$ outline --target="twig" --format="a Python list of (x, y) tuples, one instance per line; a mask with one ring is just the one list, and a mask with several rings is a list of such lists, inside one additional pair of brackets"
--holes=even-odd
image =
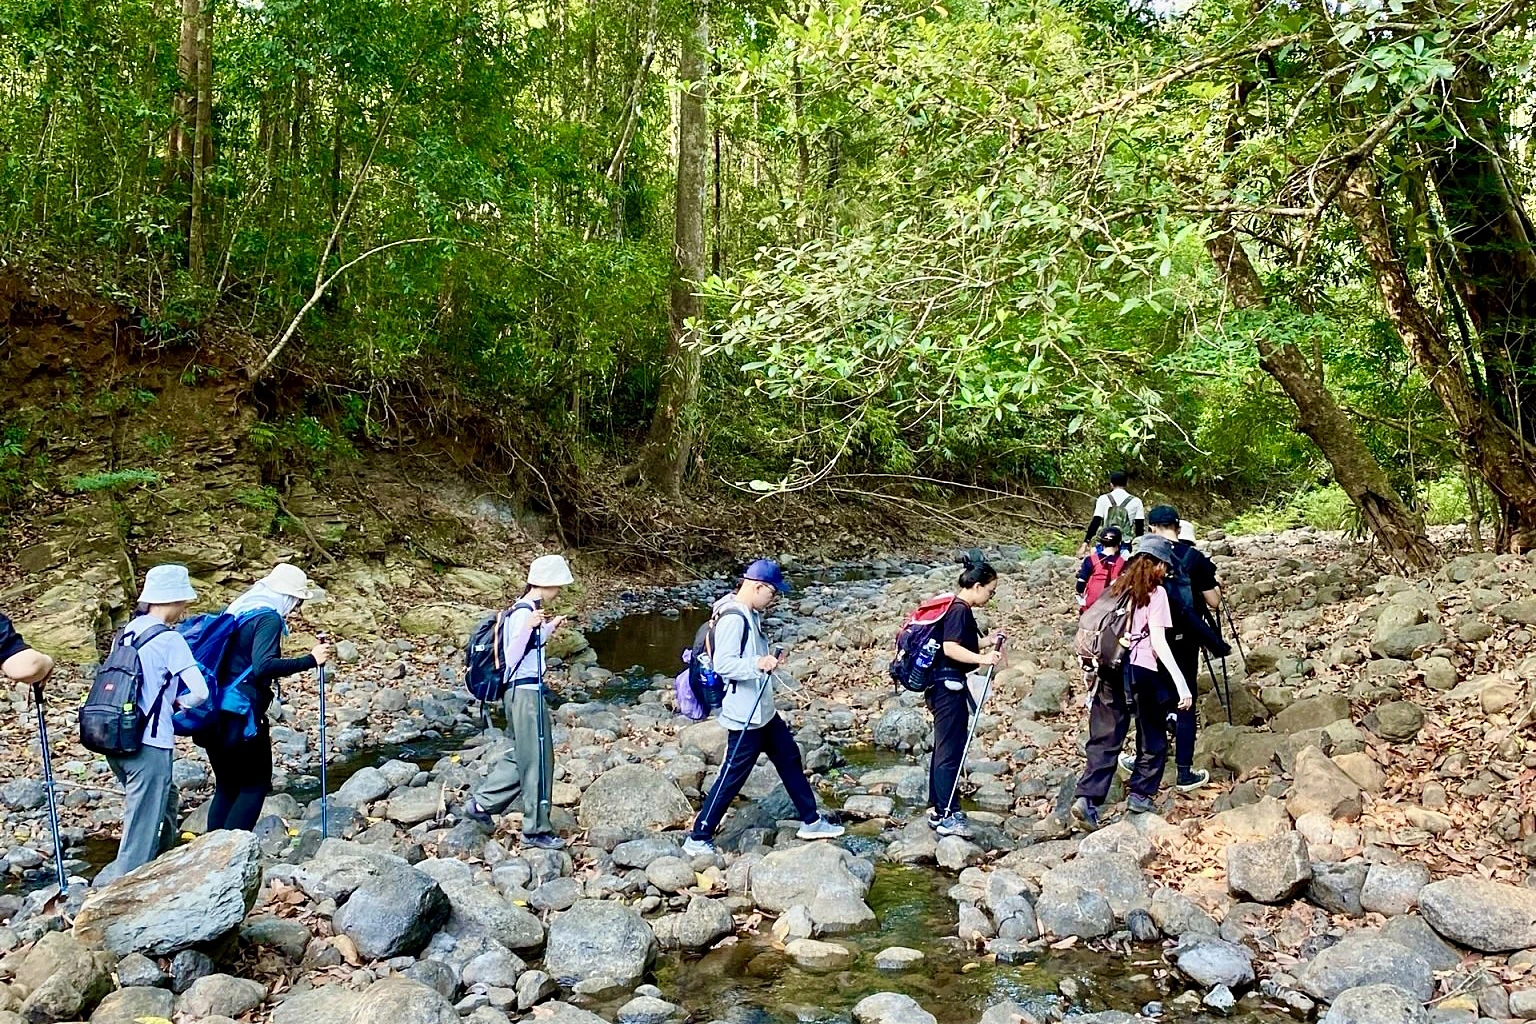
[(330, 554), (312, 531), (303, 518), (296, 515), (288, 508), (281, 495), (274, 491), (274, 495), (279, 508), (288, 519), (294, 522), (300, 527), (304, 534), (314, 546), (317, 552), (328, 562), (332, 564), (336, 564), (336, 559)]

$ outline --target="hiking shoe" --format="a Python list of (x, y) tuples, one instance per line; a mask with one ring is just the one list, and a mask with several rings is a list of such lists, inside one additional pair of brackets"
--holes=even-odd
[(819, 817), (815, 822), (802, 824), (797, 831), (797, 837), (804, 840), (834, 839), (843, 835), (845, 831), (844, 827)]
[(461, 809), (461, 816), (480, 823), (488, 827), (494, 827), (494, 821), (491, 814), (479, 806), (475, 800), (469, 799)]
[(1157, 813), (1157, 806), (1155, 801), (1150, 798), (1133, 793), (1127, 800), (1127, 808), (1129, 813)]
[(967, 839), (971, 838), (973, 834), (965, 814), (958, 811), (940, 820), (935, 829), (938, 835), (947, 837), (952, 836)]
[(1089, 830), (1096, 830), (1100, 824), (1098, 807), (1090, 802), (1086, 797), (1078, 797), (1071, 806), (1071, 816)]
[(930, 829), (937, 829), (938, 825), (943, 819), (934, 808), (929, 808), (926, 813), (926, 823)]
[(711, 840), (691, 837), (684, 842), (682, 849), (683, 853), (689, 857), (714, 856), (718, 853), (717, 849)]
[(1176, 789), (1181, 792), (1189, 792), (1207, 785), (1211, 779), (1208, 771), (1203, 769), (1195, 769), (1179, 768), (1177, 776)]
[(1127, 752), (1119, 755), (1117, 760), (1119, 768), (1127, 774), (1134, 774), (1136, 761), (1136, 757), (1134, 753)]
[(557, 850), (565, 848), (565, 842), (555, 835), (550, 833), (542, 833), (523, 837), (523, 844), (542, 849)]

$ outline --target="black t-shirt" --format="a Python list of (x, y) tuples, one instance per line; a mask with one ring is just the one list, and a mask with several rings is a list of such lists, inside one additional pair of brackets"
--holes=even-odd
[(0, 614), (0, 663), (17, 654), (30, 649), (29, 646), (15, 629), (10, 620), (4, 614)]
[(1197, 608), (1203, 602), (1202, 595), (1206, 592), (1217, 588), (1217, 570), (1210, 558), (1188, 541), (1179, 541), (1175, 546), (1175, 555), (1182, 567), (1190, 583)]
[[(946, 614), (938, 632), (941, 643), (953, 642), (970, 651), (979, 653), (980, 642), (978, 625), (971, 607), (961, 600), (956, 599)], [(942, 649), (935, 661), (934, 674), (935, 679), (964, 679), (976, 666), (953, 661), (943, 654)]]

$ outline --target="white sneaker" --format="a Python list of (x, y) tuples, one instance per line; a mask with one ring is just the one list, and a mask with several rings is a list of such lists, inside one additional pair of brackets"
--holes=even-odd
[(1118, 759), (1118, 764), (1121, 770), (1128, 774), (1134, 774), (1136, 761), (1135, 754), (1127, 752), (1119, 755)]
[(935, 829), (938, 835), (947, 837), (972, 838), (973, 834), (965, 814), (958, 811), (940, 820)]
[(684, 842), (682, 847), (683, 853), (689, 857), (710, 856), (715, 856), (718, 851), (712, 841), (696, 839), (691, 837)]
[(824, 818), (818, 818), (816, 822), (802, 824), (796, 834), (798, 838), (806, 840), (834, 839), (843, 835), (845, 831), (843, 826), (831, 823)]

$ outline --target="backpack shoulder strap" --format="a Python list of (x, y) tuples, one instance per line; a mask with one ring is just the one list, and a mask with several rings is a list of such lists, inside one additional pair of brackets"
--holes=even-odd
[(1133, 498), (1129, 493), (1123, 501), (1119, 501), (1114, 498), (1112, 491), (1108, 495), (1111, 505), (1118, 509), (1123, 509), (1127, 507)]
[(163, 633), (170, 631), (170, 627), (158, 623), (147, 628), (135, 636), (132, 645), (135, 651), (140, 651), (151, 641)]
[(738, 607), (728, 607), (717, 612), (712, 615), (709, 629), (706, 635), (706, 650), (712, 657), (715, 631), (721, 619), (730, 616), (740, 617), (743, 621), (743, 630), (741, 646), (738, 656), (743, 656), (751, 631), (750, 619), (745, 611)]

